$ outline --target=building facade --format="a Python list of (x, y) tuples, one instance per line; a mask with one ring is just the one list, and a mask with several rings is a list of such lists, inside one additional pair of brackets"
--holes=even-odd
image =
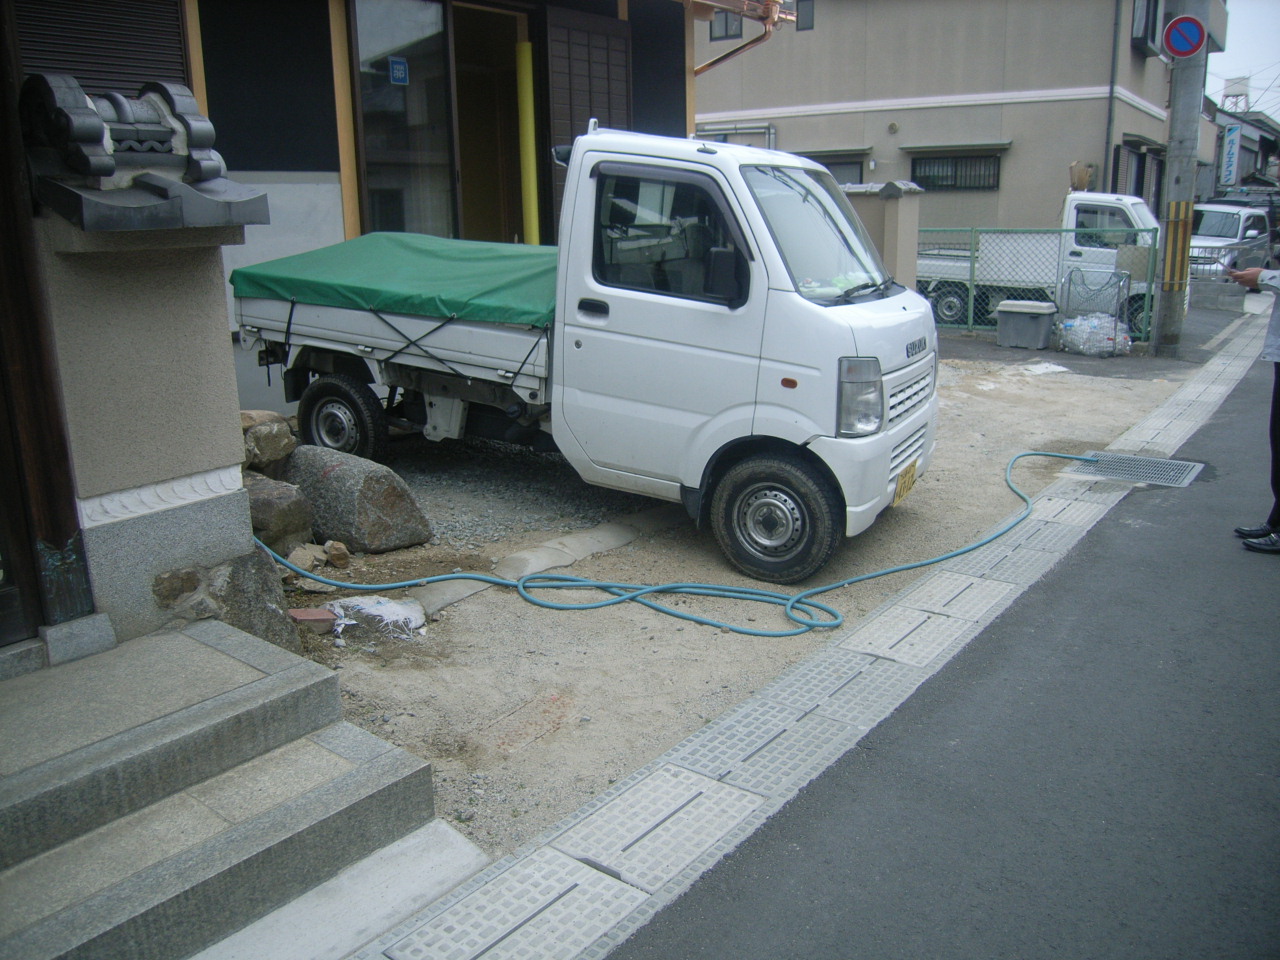
[[(469, 239), (554, 243), (560, 185), (550, 149), (584, 131), (592, 116), (604, 125), (677, 135), (687, 133), (692, 9), (677, 0), (501, 0), (479, 3), (432, 0), (16, 0), (4, 5), (4, 210), (15, 241), (4, 246), (0, 384), (0, 648), (20, 646), (48, 627), (108, 614), (121, 640), (158, 628), (169, 616), (152, 594), (168, 569), (219, 565), (252, 551), (246, 497), (241, 485), (235, 373), (231, 358), (226, 273), (235, 266), (319, 247), (372, 230), (412, 230)], [(269, 197), (270, 223), (255, 219), (215, 236), (204, 230), (107, 231), (97, 236), (33, 204), (27, 166), (32, 143), (18, 114), (24, 75), (69, 75), (113, 117), (112, 137), (119, 137), (145, 82), (178, 84), (195, 94), (189, 114), (197, 125), (209, 118), (229, 182)], [(94, 190), (108, 183), (91, 175), (84, 185)], [(111, 310), (93, 304), (110, 294)]]
[[(1090, 188), (1139, 195), (1158, 205), (1168, 133), (1169, 58), (1161, 53), (1160, 36), (1170, 12), (1161, 0), (1083, 0), (1069, 5), (1030, 0), (806, 0), (806, 29), (784, 30), (745, 59), (729, 61), (697, 81), (697, 129), (701, 135), (771, 146), (820, 159), (844, 182), (914, 181), (926, 190), (920, 204), (920, 226), (1046, 227), (1054, 225), (1064, 193), (1072, 187), (1072, 164)], [(1225, 4), (1215, 0), (1193, 4), (1208, 29), (1210, 50), (1220, 49), (1226, 23)], [(713, 57), (729, 40), (712, 39), (714, 27), (696, 33), (696, 55), (700, 63)], [(1205, 164), (1213, 161), (1213, 137), (1201, 137)]]

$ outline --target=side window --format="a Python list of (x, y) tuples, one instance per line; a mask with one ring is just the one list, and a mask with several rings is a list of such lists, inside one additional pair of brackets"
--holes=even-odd
[(694, 299), (716, 299), (708, 292), (709, 264), (712, 250), (734, 248), (733, 234), (709, 188), (683, 179), (665, 179), (657, 172), (652, 178), (600, 171), (598, 181), (593, 269), (596, 280), (607, 285)]
[(1077, 246), (1097, 248), (1115, 248), (1122, 244), (1132, 244), (1136, 242), (1136, 234), (1115, 232), (1121, 230), (1133, 230), (1134, 224), (1124, 210), (1115, 208), (1081, 205), (1077, 207), (1075, 225), (1075, 237)]

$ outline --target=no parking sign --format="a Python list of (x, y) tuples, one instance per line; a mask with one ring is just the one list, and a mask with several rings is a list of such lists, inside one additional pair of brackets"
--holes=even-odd
[(1193, 56), (1203, 48), (1206, 38), (1206, 31), (1203, 24), (1193, 16), (1178, 16), (1171, 20), (1164, 30), (1163, 37), (1164, 49), (1172, 56), (1181, 58)]

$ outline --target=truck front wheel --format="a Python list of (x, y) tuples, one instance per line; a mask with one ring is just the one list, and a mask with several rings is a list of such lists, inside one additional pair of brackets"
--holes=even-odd
[(795, 583), (816, 573), (827, 562), (843, 538), (841, 498), (830, 480), (804, 459), (785, 455), (764, 455), (746, 459), (729, 468), (716, 487), (711, 504), (711, 523), (716, 539), (729, 561), (740, 571), (756, 579), (779, 584)]
[(388, 453), (388, 430), (385, 411), (377, 397), (367, 385), (343, 374), (330, 374), (319, 377), (307, 386), (299, 402), (299, 428), (304, 442), (377, 461), (385, 460)]

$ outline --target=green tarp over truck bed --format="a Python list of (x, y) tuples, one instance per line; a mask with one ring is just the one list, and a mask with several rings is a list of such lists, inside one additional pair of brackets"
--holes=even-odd
[(372, 233), (335, 245), (235, 270), (230, 275), (236, 297), (273, 299), (317, 305), (433, 317), (545, 327), (553, 321), (557, 257), (556, 247), (465, 241), (408, 233)]

